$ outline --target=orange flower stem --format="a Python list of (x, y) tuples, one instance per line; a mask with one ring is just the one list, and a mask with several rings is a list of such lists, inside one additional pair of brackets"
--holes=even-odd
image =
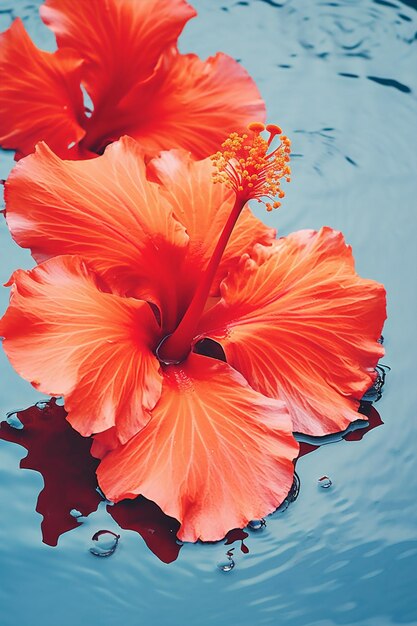
[(227, 244), (237, 220), (246, 202), (244, 198), (237, 196), (236, 200), (211, 258), (203, 274), (202, 278), (186, 311), (181, 321), (173, 333), (163, 340), (158, 349), (158, 356), (163, 363), (178, 363), (185, 359), (191, 350), (191, 346), (196, 330), (207, 300), (213, 280)]

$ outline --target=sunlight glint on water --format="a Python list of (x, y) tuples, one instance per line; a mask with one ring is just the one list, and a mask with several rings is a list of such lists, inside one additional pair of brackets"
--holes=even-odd
[[(17, 468), (24, 449), (1, 441), (0, 607), (2, 625), (66, 626), (75, 622), (104, 626), (152, 624), (156, 626), (238, 624), (308, 626), (417, 624), (417, 476), (415, 460), (416, 424), (413, 395), (416, 346), (415, 241), (417, 110), (417, 11), (412, 2), (355, 0), (329, 2), (316, 0), (271, 1), (196, 0), (199, 16), (186, 27), (180, 50), (196, 52), (205, 57), (220, 49), (241, 60), (257, 81), (267, 103), (269, 121), (280, 124), (293, 142), (293, 179), (281, 210), (269, 214), (257, 208), (259, 216), (285, 235), (292, 230), (330, 225), (343, 231), (354, 252), (360, 274), (385, 283), (389, 299), (389, 318), (385, 328), (386, 361), (392, 368), (383, 398), (377, 406), (385, 425), (367, 434), (362, 441), (332, 443), (301, 459), (296, 466), (302, 484), (297, 502), (267, 518), (267, 525), (244, 540), (250, 554), (241, 553), (238, 543), (233, 544), (233, 571), (222, 573), (217, 565), (230, 563), (224, 543), (184, 545), (176, 562), (165, 566), (148, 550), (139, 534), (120, 530), (101, 505), (79, 528), (62, 536), (56, 549), (41, 544), (40, 515), (35, 512), (36, 500), (43, 483), (39, 474)], [(0, 409), (3, 415), (37, 402), (41, 396), (13, 373), (3, 354), (1, 358)], [(0, 26), (5, 29), (13, 16), (20, 15), (38, 44), (53, 50), (53, 39), (37, 18), (37, 2), (0, 1)], [(1, 278), (4, 283), (16, 267), (30, 267), (30, 256), (12, 243), (3, 223), (0, 230)], [(88, 552), (93, 534), (103, 528), (121, 535), (116, 552), (108, 559), (95, 558)], [(1, 154), (1, 177), (5, 177), (13, 161), (11, 154)], [(331, 476), (331, 489), (320, 489), (319, 480)], [(7, 305), (7, 289), (1, 292), (2, 309)]]

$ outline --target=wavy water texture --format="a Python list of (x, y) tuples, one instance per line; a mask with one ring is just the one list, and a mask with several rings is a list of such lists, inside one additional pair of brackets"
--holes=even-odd
[[(217, 625), (222, 624), (301, 626), (409, 626), (417, 624), (416, 570), (417, 548), (417, 473), (415, 469), (416, 420), (413, 406), (417, 304), (413, 281), (417, 259), (415, 232), (417, 102), (417, 4), (412, 0), (208, 0), (195, 0), (199, 16), (188, 25), (181, 40), (181, 52), (194, 51), (204, 58), (218, 48), (240, 60), (254, 77), (268, 106), (268, 120), (282, 124), (293, 143), (293, 178), (282, 210), (266, 215), (256, 207), (257, 214), (282, 235), (301, 228), (319, 228), (325, 224), (342, 231), (353, 249), (359, 274), (386, 284), (389, 317), (384, 330), (387, 362), (392, 369), (384, 396), (377, 407), (385, 424), (357, 442), (333, 442), (300, 459), (296, 467), (301, 483), (299, 498), (287, 509), (276, 512), (262, 529), (250, 531), (244, 542), (250, 553), (241, 552), (239, 543), (183, 545), (179, 558), (168, 566), (155, 559), (136, 532), (124, 530), (115, 555), (99, 560), (88, 553), (92, 534), (101, 528), (120, 532), (103, 505), (73, 532), (63, 534), (56, 549), (41, 544), (40, 517), (34, 510), (43, 479), (35, 472), (22, 471), (17, 467), (24, 451), (10, 443), (0, 441), (1, 553), (0, 601), (4, 626), (36, 622), (45, 626), (81, 623), (134, 626), (141, 622), (166, 626), (181, 624)], [(6, 29), (15, 15), (21, 16), (38, 45), (53, 50), (53, 41), (37, 17), (38, 2), (0, 0), (0, 27)], [(3, 416), (11, 409), (33, 405), (40, 396), (14, 374), (1, 355), (0, 411)], [(30, 267), (30, 256), (13, 245), (3, 223), (0, 232), (1, 278), (4, 283), (14, 267)], [(216, 566), (227, 558), (226, 550), (233, 548), (234, 569), (225, 573)], [(12, 163), (12, 154), (0, 155), (0, 177), (5, 177)], [(331, 488), (323, 489), (317, 482), (324, 475), (332, 480)], [(8, 298), (7, 289), (0, 294), (3, 310)]]

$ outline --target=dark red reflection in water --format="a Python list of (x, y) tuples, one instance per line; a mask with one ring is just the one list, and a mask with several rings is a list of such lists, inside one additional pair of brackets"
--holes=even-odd
[(225, 541), (225, 545), (230, 545), (237, 541), (241, 543), (240, 548), (242, 552), (246, 554), (249, 553), (249, 549), (243, 541), (250, 535), (242, 529), (233, 529), (226, 534)]
[[(97, 491), (96, 469), (100, 461), (90, 455), (91, 439), (80, 436), (67, 422), (65, 409), (56, 403), (57, 399), (53, 398), (42, 407), (36, 405), (15, 414), (25, 427), (20, 430), (11, 426), (6, 422), (0, 423), (0, 438), (23, 446), (28, 450), (28, 454), (20, 463), (20, 467), (40, 472), (44, 480), (44, 487), (39, 495), (36, 509), (43, 517), (41, 527), (44, 544), (56, 546), (60, 535), (78, 526), (77, 519), (69, 512), (74, 509), (86, 516), (96, 510), (102, 498)], [(138, 498), (133, 501), (124, 501), (106, 509), (122, 528), (136, 530), (159, 559), (167, 563), (176, 559), (181, 546), (176, 543), (176, 534), (180, 524), (166, 515), (153, 503), (143, 498)]]
[(140, 534), (151, 551), (163, 562), (169, 563), (175, 560), (178, 556), (181, 547), (181, 543), (177, 543), (176, 536), (180, 526), (179, 522), (173, 518), (165, 515), (157, 505), (141, 496), (131, 500), (125, 500), (113, 505), (108, 505), (107, 510), (114, 519), (123, 529), (136, 531)]
[[(40, 472), (44, 480), (44, 487), (39, 495), (36, 510), (44, 517), (41, 525), (44, 544), (55, 546), (60, 535), (78, 526), (77, 519), (69, 513), (73, 508), (86, 516), (97, 509), (101, 497), (97, 491), (96, 471), (99, 461), (90, 455), (91, 439), (80, 436), (67, 422), (65, 409), (53, 398), (40, 407), (36, 405), (15, 413), (25, 427), (21, 431), (4, 422), (0, 423), (0, 439), (20, 444), (28, 450), (28, 454), (20, 463), (20, 467)], [(176, 537), (180, 525), (178, 521), (164, 514), (156, 504), (142, 497), (131, 500), (126, 500), (112, 506), (108, 505), (107, 510), (121, 528), (138, 532), (142, 537), (151, 551), (163, 562), (170, 563), (178, 557), (181, 546)], [(362, 403), (360, 411), (369, 419), (368, 425), (343, 434), (342, 438), (348, 441), (358, 441), (368, 432), (383, 423), (378, 413), (371, 403)], [(233, 529), (225, 536), (225, 546), (240, 541), (241, 551), (246, 554), (250, 550), (244, 542), (249, 534), (241, 529)], [(299, 458), (321, 446), (319, 439), (311, 443), (301, 443)]]
[(91, 444), (90, 440), (82, 437), (73, 430), (65, 418), (67, 413), (63, 407), (56, 404), (54, 397), (42, 407), (34, 406), (15, 413), (25, 427), (21, 430), (12, 427), (6, 422), (0, 423), (0, 438), (9, 441), (20, 444), (28, 450), (27, 456), (21, 460), (20, 467), (37, 471), (44, 477), (44, 487), (39, 495), (36, 510), (44, 517), (41, 526), (44, 543), (55, 547), (60, 535), (78, 526), (76, 518), (69, 513), (73, 508), (86, 516), (97, 509), (101, 498), (96, 490), (97, 484), (95, 472), (99, 462), (89, 454)]

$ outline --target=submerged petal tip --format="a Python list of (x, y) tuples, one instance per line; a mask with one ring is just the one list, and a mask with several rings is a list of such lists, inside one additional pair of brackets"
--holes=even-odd
[[(289, 183), (291, 173), (289, 165), (290, 155), (290, 141), (287, 136), (283, 135), (280, 127), (273, 124), (265, 125), (259, 122), (252, 122), (248, 126), (249, 133), (239, 134), (234, 132), (223, 142), (221, 150), (211, 157), (216, 171), (214, 172), (213, 177), (215, 183), (224, 183), (231, 187), (244, 202), (254, 198), (264, 203), (268, 211), (281, 205), (280, 199), (284, 197), (285, 193), (281, 188), (281, 181), (282, 177)], [(280, 134), (280, 143), (273, 151), (268, 151), (274, 139)], [(267, 140), (260, 134), (265, 131), (270, 134)], [(272, 200), (268, 202), (264, 199)]]

